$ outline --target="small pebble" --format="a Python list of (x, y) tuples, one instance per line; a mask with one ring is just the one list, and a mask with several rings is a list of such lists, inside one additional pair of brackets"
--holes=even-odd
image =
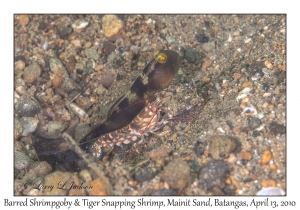
[(237, 160), (237, 158), (235, 154), (231, 153), (230, 154), (226, 160), (225, 158), (225, 161), (231, 164), (235, 163)]
[(86, 182), (91, 182), (92, 180), (92, 178), (88, 170), (86, 169), (82, 170), (81, 170), (79, 174), (80, 178), (81, 178)]
[(262, 74), (262, 70), (265, 66), (263, 62), (253, 62), (249, 67), (251, 75), (253, 76), (258, 73), (262, 76), (263, 72)]
[(40, 22), (39, 23), (38, 30), (45, 30), (47, 28), (47, 24), (43, 21), (42, 21)]
[(172, 161), (166, 166), (161, 174), (161, 178), (168, 183), (171, 188), (178, 189), (185, 188), (187, 185), (189, 181), (190, 177), (190, 168), (188, 164), (184, 161), (180, 159), (176, 159)]
[(269, 128), (271, 133), (275, 135), (281, 134), (281, 135), (286, 133), (286, 126), (279, 124), (276, 122), (274, 121), (270, 123)]
[(28, 98), (23, 98), (25, 99), (20, 99), (17, 103), (15, 107), (17, 114), (19, 114), (21, 116), (28, 117), (32, 117), (39, 112), (40, 108), (40, 106), (38, 102), (36, 100)]
[[(243, 82), (242, 85), (243, 88), (249, 88), (247, 87), (252, 88), (253, 88), (254, 83), (251, 81), (245, 81), (247, 82)], [(253, 89), (250, 89), (249, 94), (250, 92), (250, 91)]]
[(14, 123), (14, 139), (18, 139), (22, 134), (23, 133), (23, 129), (21, 121), (17, 118), (15, 118)]
[(107, 187), (105, 183), (106, 182), (104, 182), (100, 179), (97, 179), (93, 180), (90, 184), (90, 186), (94, 186), (92, 187), (94, 188), (90, 189), (90, 194), (93, 196), (105, 196), (109, 195), (109, 192)]
[(61, 122), (55, 121), (50, 121), (48, 124), (48, 130), (49, 134), (53, 133), (53, 134), (57, 133), (55, 134), (62, 132), (65, 128), (65, 127)]
[(238, 80), (239, 79), (242, 77), (242, 74), (238, 73), (234, 73), (233, 78)]
[(15, 62), (15, 66), (14, 69), (20, 71), (22, 71), (25, 67), (25, 63), (21, 60), (17, 60), (19, 61)]
[(14, 151), (21, 152), (25, 153), (26, 150), (25, 149), (23, 142), (19, 141), (14, 141)]
[(261, 125), (259, 124), (261, 123), (259, 118), (255, 117), (253, 117), (249, 122), (249, 128), (253, 130)]
[(269, 90), (270, 86), (270, 84), (264, 83), (263, 86), (263, 90), (267, 92)]
[(88, 110), (88, 109), (90, 106), (90, 101), (87, 97), (83, 96), (79, 96), (75, 101), (78, 106), (84, 110)]
[(210, 59), (204, 59), (202, 63), (202, 68), (201, 66), (202, 71), (206, 71), (209, 67), (211, 67), (214, 61)]
[(101, 95), (105, 92), (107, 91), (105, 87), (101, 84), (98, 84), (100, 85), (96, 88), (95, 92), (100, 95)]
[(69, 76), (66, 70), (66, 69), (62, 63), (58, 58), (54, 57), (52, 58), (50, 58), (49, 61), (51, 71), (56, 75), (63, 78), (68, 78)]
[(69, 35), (73, 32), (73, 29), (71, 27), (67, 26), (68, 27), (62, 26), (57, 28), (57, 33), (60, 37), (62, 39), (67, 39)]
[(15, 151), (14, 154), (14, 168), (17, 170), (22, 170), (27, 169), (31, 162), (31, 160), (28, 156), (21, 152)]
[(105, 41), (103, 44), (103, 45), (106, 55), (108, 55), (115, 51), (116, 47), (113, 43), (109, 41)]
[(97, 51), (95, 49), (91, 48), (87, 48), (86, 50), (85, 48), (85, 54), (87, 57), (92, 59), (96, 61), (99, 59), (99, 55)]
[(134, 45), (133, 44), (130, 48), (130, 50), (134, 52), (135, 54), (139, 54), (138, 53), (140, 49), (138, 46)]
[(191, 171), (194, 172), (198, 173), (200, 171), (200, 167), (199, 163), (195, 160), (192, 160), (191, 163)]
[(210, 51), (214, 50), (216, 46), (215, 42), (206, 42), (208, 43), (204, 43), (202, 46), (204, 51)]
[[(30, 163), (30, 166), (29, 166), (25, 175), (25, 176), (22, 177), (22, 181), (23, 180), (28, 183), (29, 182), (31, 182), (35, 180), (41, 181), (41, 179), (37, 179), (37, 176), (35, 171), (31, 169), (30, 170), (31, 165)], [(30, 185), (29, 187), (31, 187)]]
[(211, 80), (211, 78), (206, 76), (204, 76), (201, 78), (201, 82), (204, 84), (208, 84)]
[(52, 171), (52, 167), (45, 161), (41, 161), (43, 162), (36, 162), (33, 167), (34, 171), (36, 172), (37, 176), (42, 176), (46, 175)]
[(197, 141), (194, 146), (194, 152), (196, 153), (197, 157), (202, 157), (200, 156), (204, 155), (205, 147), (203, 142), (199, 141)]
[(195, 36), (196, 40), (200, 43), (205, 43), (209, 42), (209, 37), (208, 36), (196, 34)]
[(41, 191), (37, 189), (26, 189), (22, 191), (23, 195), (28, 196), (37, 196), (41, 195), (41, 193), (40, 195)]
[(240, 157), (245, 160), (249, 160), (248, 161), (252, 159), (252, 157), (251, 153), (248, 152), (243, 150), (243, 152), (242, 150), (239, 154), (239, 158)]
[(265, 188), (270, 187), (276, 187), (277, 185), (275, 181), (270, 179), (271, 180), (265, 180), (261, 182), (261, 186)]
[(269, 166), (273, 171), (277, 171), (278, 167), (274, 164), (270, 164)]
[(167, 42), (170, 43), (174, 42), (175, 40), (175, 38), (171, 36), (170, 36), (166, 38)]
[(149, 157), (152, 159), (154, 159), (165, 156), (171, 153), (172, 151), (172, 146), (166, 145), (164, 145), (160, 147), (153, 150), (149, 153)]
[(242, 99), (242, 103), (246, 104), (247, 103), (251, 100), (250, 99), (249, 97), (246, 97)]
[(19, 21), (23, 26), (24, 24), (24, 26), (28, 24), (29, 20), (29, 15), (27, 14), (23, 14), (19, 15)]
[(101, 83), (105, 88), (109, 88), (112, 84), (114, 82), (115, 76), (110, 72), (105, 73), (107, 74), (102, 75), (101, 82)]
[(63, 84), (62, 83), (61, 87), (66, 93), (70, 93), (77, 90), (77, 91), (81, 91), (82, 89), (80, 85), (72, 79), (70, 78), (65, 78)]
[(40, 135), (45, 138), (54, 139), (60, 137), (63, 131), (64, 129), (65, 131), (66, 126), (60, 122), (56, 121), (49, 121), (46, 125), (42, 125), (38, 127), (38, 129), (39, 135)]
[(94, 69), (96, 71), (100, 71), (105, 68), (104, 67), (104, 66), (100, 64), (101, 65), (97, 65)]
[(244, 179), (243, 182), (245, 183), (253, 181), (251, 177), (248, 177)]
[(44, 194), (47, 196), (52, 195), (56, 196), (61, 195), (66, 195), (68, 194), (68, 190), (63, 190), (58, 188), (60, 187), (64, 187), (62, 186), (65, 182), (66, 184), (66, 189), (69, 185), (69, 182), (72, 175), (70, 172), (68, 172), (56, 171), (49, 174), (44, 177), (44, 182), (41, 184), (44, 186), (57, 186), (52, 189), (53, 190), (48, 189), (44, 189)]
[[(210, 190), (215, 187), (219, 185), (222, 185), (222, 181), (229, 172), (228, 165), (224, 161), (218, 160), (213, 160), (209, 162), (200, 170), (199, 179), (199, 183), (202, 189), (203, 188), (205, 190)], [(223, 189), (223, 186), (219, 186), (219, 188)]]
[(24, 69), (23, 76), (25, 83), (29, 83), (29, 84), (33, 83), (36, 79), (40, 77), (42, 71), (40, 66), (39, 66), (37, 62), (33, 62), (32, 64), (28, 66)]
[(272, 152), (269, 150), (265, 150), (262, 155), (261, 159), (261, 163), (265, 165), (266, 164), (268, 164), (273, 157)]
[(81, 123), (77, 125), (74, 133), (74, 137), (76, 141), (78, 141), (82, 139), (91, 129), (92, 128), (88, 125), (89, 124)]
[(103, 32), (106, 38), (107, 38), (111, 41), (115, 41), (117, 38), (120, 32), (123, 27), (123, 21), (119, 19), (116, 15), (104, 15), (102, 18), (102, 26)]
[(273, 66), (267, 59), (264, 64), (268, 69), (272, 69), (273, 67)]
[(68, 73), (68, 74), (72, 74), (73, 70), (75, 69), (76, 63), (77, 62), (74, 55), (70, 55), (70, 56), (63, 59), (62, 60), (63, 63), (66, 68), (66, 69)]
[(214, 159), (220, 159), (228, 157), (228, 155), (236, 149), (240, 144), (237, 139), (234, 138), (226, 135), (215, 135), (208, 138), (209, 145), (209, 151), (211, 155)]
[(72, 40), (71, 43), (73, 45), (76, 47), (81, 47), (81, 41), (77, 39), (76, 40)]
[(84, 44), (84, 48), (89, 48), (93, 45), (92, 44), (91, 42), (87, 42)]
[(186, 50), (184, 54), (184, 58), (190, 63), (194, 63), (196, 60), (196, 51), (194, 50)]
[(59, 59), (62, 59), (68, 56), (68, 52), (66, 51), (63, 52), (59, 54)]
[(64, 80), (62, 77), (58, 76), (54, 76), (51, 80), (52, 86), (56, 88), (59, 87), (60, 87)]
[(94, 68), (96, 65), (95, 61), (92, 59), (88, 59), (87, 65), (86, 66), (83, 70), (83, 74), (87, 74), (87, 75), (92, 73)]
[(134, 177), (136, 181), (141, 183), (142, 182), (150, 180), (155, 177), (155, 173), (152, 169), (147, 167), (148, 168), (137, 168), (135, 171)]
[(254, 174), (252, 174), (251, 177), (253, 181), (257, 180), (259, 178)]

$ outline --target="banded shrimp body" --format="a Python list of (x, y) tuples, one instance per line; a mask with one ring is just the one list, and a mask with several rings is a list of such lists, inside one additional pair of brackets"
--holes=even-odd
[(135, 142), (141, 143), (145, 135), (148, 135), (149, 132), (154, 132), (162, 127), (166, 123), (164, 120), (160, 121), (160, 112), (162, 104), (162, 100), (160, 98), (156, 98), (153, 102), (147, 104), (145, 108), (136, 116), (130, 124), (120, 129), (104, 135), (97, 139), (92, 148), (92, 155), (98, 158), (101, 158), (102, 151), (101, 148), (107, 146), (114, 147), (115, 145), (120, 146), (123, 144), (129, 144)]

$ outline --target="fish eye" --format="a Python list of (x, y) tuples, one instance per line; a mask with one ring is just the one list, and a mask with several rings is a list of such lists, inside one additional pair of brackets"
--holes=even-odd
[(157, 61), (161, 63), (165, 63), (167, 60), (167, 55), (163, 53), (159, 53), (161, 54), (157, 55)]

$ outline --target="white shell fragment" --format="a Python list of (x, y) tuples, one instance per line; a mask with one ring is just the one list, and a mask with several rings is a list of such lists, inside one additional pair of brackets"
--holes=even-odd
[(70, 107), (77, 115), (80, 119), (83, 119), (85, 117), (86, 113), (84, 110), (79, 107), (74, 103), (70, 103)]
[(232, 37), (230, 33), (228, 39), (228, 42), (231, 42), (232, 41)]
[(255, 131), (258, 131), (259, 132), (264, 129), (265, 125), (266, 124), (261, 124), (260, 126), (255, 129)]
[(249, 93), (252, 89), (252, 88), (247, 87), (245, 88), (241, 91), (239, 93), (236, 99), (238, 101), (241, 99), (245, 98)]
[(263, 97), (267, 97), (271, 96), (271, 93), (267, 92), (268, 93), (264, 93), (263, 96)]
[(244, 40), (244, 44), (245, 42), (246, 44), (252, 41), (252, 39), (251, 38), (247, 38)]
[(77, 30), (85, 28), (89, 23), (85, 20), (77, 20), (72, 24), (72, 28), (75, 30)]
[(48, 46), (48, 42), (46, 40), (43, 45), (43, 49), (46, 50), (47, 50)]
[(225, 133), (224, 129), (221, 127), (217, 128), (217, 130), (221, 133)]
[(256, 115), (257, 115), (257, 111), (255, 107), (254, 106), (250, 104), (249, 106), (244, 108), (243, 112), (241, 114), (243, 115), (252, 116), (252, 117)]
[(152, 21), (152, 19), (150, 17), (146, 22), (146, 24), (150, 24)]
[(270, 195), (280, 196), (278, 195), (284, 196), (286, 194), (284, 190), (280, 187), (267, 187), (269, 188), (264, 188), (259, 191), (258, 191), (256, 195), (263, 196), (272, 196)]

